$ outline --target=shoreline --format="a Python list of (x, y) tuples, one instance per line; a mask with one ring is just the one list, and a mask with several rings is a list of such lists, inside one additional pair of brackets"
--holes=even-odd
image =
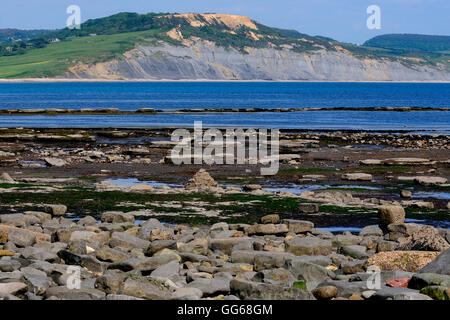
[(417, 80), (406, 81), (376, 80), (266, 80), (262, 79), (246, 80), (234, 80), (230, 79), (224, 80), (200, 79), (105, 79), (101, 78), (91, 79), (76, 79), (54, 78), (43, 79), (35, 78), (22, 78), (20, 79), (0, 79), (0, 84), (5, 83), (92, 83), (101, 82), (108, 83), (147, 82), (159, 82), (163, 83), (166, 82), (181, 83), (185, 82), (212, 83), (216, 82), (219, 83), (223, 82), (226, 83), (230, 82), (241, 83), (256, 83), (260, 82), (275, 83), (290, 83), (288, 82), (297, 83), (420, 83), (450, 83), (450, 81), (442, 80), (427, 80), (423, 81)]

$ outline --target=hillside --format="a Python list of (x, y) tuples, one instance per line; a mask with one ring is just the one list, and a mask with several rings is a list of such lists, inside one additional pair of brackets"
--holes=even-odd
[(181, 14), (151, 13), (143, 15), (132, 13), (121, 13), (106, 18), (89, 20), (83, 24), (81, 30), (66, 29), (44, 34), (33, 39), (0, 46), (0, 78), (40, 78), (47, 77), (70, 78), (131, 79), (200, 79), (223, 80), (358, 80), (450, 80), (449, 54), (443, 53), (430, 53), (353, 45), (318, 36), (313, 37), (294, 30), (287, 30), (268, 27), (243, 16), (224, 14), (199, 14), (193, 13)]
[(420, 34), (387, 34), (372, 38), (364, 43), (364, 46), (377, 47), (381, 48), (410, 50), (417, 51), (441, 53), (450, 53), (450, 36), (418, 35)]
[(11, 43), (17, 41), (27, 41), (32, 39), (49, 33), (54, 32), (54, 30), (30, 30), (8, 29), (0, 29), (0, 44), (3, 43)]

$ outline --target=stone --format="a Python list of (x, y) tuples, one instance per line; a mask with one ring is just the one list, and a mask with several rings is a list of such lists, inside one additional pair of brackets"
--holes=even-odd
[(245, 233), (248, 235), (255, 235), (260, 234), (265, 235), (269, 235), (284, 234), (288, 232), (288, 227), (284, 224), (256, 224), (244, 228)]
[(32, 246), (35, 242), (36, 244), (36, 235), (33, 233), (29, 231), (20, 229), (14, 229), (9, 231), (8, 236), (8, 241), (9, 241), (18, 246), (23, 247)]
[(125, 260), (129, 258), (128, 254), (122, 251), (107, 247), (103, 247), (95, 251), (96, 256), (99, 260), (107, 262), (114, 262), (121, 261)]
[(151, 234), (154, 229), (164, 229), (164, 226), (157, 219), (151, 218), (140, 224), (140, 228), (136, 236), (142, 239), (147, 240), (150, 238)]
[(312, 232), (314, 228), (314, 224), (311, 222), (302, 220), (284, 219), (282, 224), (286, 224), (288, 227), (288, 231), (296, 234), (301, 233), (308, 232)]
[(166, 264), (160, 266), (153, 271), (150, 275), (152, 278), (164, 281), (171, 278), (179, 275), (180, 265), (178, 261), (177, 260), (173, 260)]
[(0, 272), (12, 272), (16, 270), (20, 269), (21, 265), (19, 261), (13, 260), (0, 260)]
[(383, 236), (383, 232), (378, 226), (374, 225), (372, 226), (367, 226), (362, 229), (359, 234), (359, 236), (365, 237), (363, 236)]
[(378, 208), (378, 214), (379, 224), (382, 229), (387, 227), (389, 224), (396, 223), (404, 223), (405, 219), (405, 212), (403, 208), (404, 207), (398, 206), (388, 205), (384, 205)]
[(264, 224), (278, 224), (280, 221), (280, 216), (277, 214), (273, 214), (271, 215), (267, 215), (262, 217), (261, 219), (261, 223)]
[[(277, 268), (275, 269), (263, 270), (255, 274), (250, 280), (257, 282), (262, 282), (282, 286), (286, 286), (290, 287), (297, 280), (290, 272), (283, 268)], [(235, 278), (243, 279), (238, 277), (237, 277)]]
[(409, 282), (409, 288), (416, 289), (421, 289), (428, 286), (439, 286), (450, 287), (450, 276), (448, 275), (444, 275), (432, 273), (416, 273), (418, 274), (414, 274)]
[(344, 174), (340, 177), (344, 180), (355, 181), (370, 181), (374, 178), (373, 177), (371, 174), (363, 173), (347, 173), (345, 174)]
[(450, 277), (450, 249), (447, 249), (436, 257), (436, 258), (417, 272), (422, 273), (436, 273), (440, 274), (449, 275)]
[(14, 295), (21, 292), (26, 291), (27, 287), (27, 285), (21, 282), (10, 282), (6, 283), (0, 283), (0, 294), (9, 294)]
[(0, 215), (0, 221), (4, 224), (22, 228), (26, 228), (32, 225), (39, 224), (40, 220), (36, 217), (22, 214), (3, 214), (5, 215)]
[(66, 165), (67, 163), (63, 159), (47, 157), (47, 158), (42, 159), (50, 166), (55, 167), (62, 167)]
[(303, 213), (307, 214), (316, 213), (319, 211), (319, 207), (318, 204), (314, 203), (300, 203), (298, 206), (299, 213)]
[(64, 216), (67, 211), (67, 207), (64, 205), (47, 205), (47, 210), (49, 210), (52, 215), (55, 216)]
[(406, 292), (408, 293), (403, 293), (395, 294), (392, 299), (393, 300), (409, 300), (407, 301), (414, 300), (434, 300), (427, 295), (425, 295), (420, 293), (412, 292)]
[(223, 278), (215, 279), (217, 278), (212, 279), (200, 278), (191, 282), (186, 286), (189, 288), (196, 288), (202, 291), (203, 296), (213, 296), (221, 294), (230, 294), (230, 280), (222, 279)]
[(314, 289), (321, 283), (328, 279), (334, 277), (334, 273), (321, 266), (311, 263), (302, 261), (301, 259), (294, 258), (286, 261), (284, 268), (292, 273), (296, 279), (305, 281), (308, 290), (310, 291)]
[(389, 241), (384, 240), (377, 242), (377, 253), (389, 251), (393, 251), (398, 247), (398, 243), (393, 241)]
[(118, 224), (121, 223), (133, 223), (134, 225), (135, 220), (134, 216), (132, 214), (128, 213), (121, 212), (117, 212), (113, 211), (115, 212), (104, 212), (101, 216), (101, 218), (102, 222)]
[(412, 194), (413, 193), (409, 190), (401, 190), (400, 196), (403, 198), (411, 198)]
[(119, 270), (107, 270), (104, 274), (97, 278), (95, 282), (95, 288), (96, 288), (109, 294), (115, 294), (120, 292), (123, 282), (128, 278), (127, 274)]
[(433, 177), (425, 176), (422, 176), (418, 177), (414, 177), (414, 182), (427, 186), (432, 185), (439, 185), (446, 184), (448, 180), (446, 178), (440, 177)]
[(111, 236), (110, 245), (112, 247), (121, 247), (131, 249), (137, 248), (140, 249), (147, 249), (150, 244), (150, 242), (128, 234), (123, 232), (113, 232)]
[(208, 240), (205, 238), (197, 238), (187, 243), (179, 242), (177, 242), (177, 249), (179, 252), (188, 253), (198, 254), (202, 255), (206, 255), (208, 250)]
[(356, 259), (364, 259), (368, 258), (366, 247), (358, 245), (351, 245), (347, 246), (343, 246), (340, 250), (343, 255), (349, 256)]
[(309, 292), (297, 288), (287, 287), (282, 287), (275, 285), (264, 283), (255, 283), (255, 282), (237, 279), (233, 279), (230, 284), (231, 293), (237, 296), (243, 300), (315, 300), (314, 296)]
[(261, 190), (262, 188), (262, 186), (257, 184), (247, 184), (242, 186), (242, 190), (245, 192), (250, 192), (258, 190)]
[(172, 294), (172, 299), (177, 300), (198, 300), (203, 296), (203, 292), (199, 289), (195, 288), (190, 288), (182, 287), (182, 288), (175, 289), (177, 290)]
[(332, 243), (333, 247), (339, 248), (344, 246), (353, 245), (358, 245), (363, 241), (362, 237), (350, 234), (342, 234), (334, 237), (333, 236)]
[(29, 275), (24, 275), (24, 278), (29, 287), (29, 291), (37, 295), (43, 295), (50, 286), (54, 285), (54, 283), (51, 279), (46, 276), (38, 275), (31, 275), (27, 274)]
[(8, 173), (4, 172), (0, 177), (0, 183), (16, 184), (16, 182)]
[(82, 258), (78, 255), (76, 255), (66, 250), (62, 250), (57, 253), (57, 254), (66, 264), (71, 265), (81, 265), (82, 261)]
[(186, 185), (186, 189), (189, 190), (197, 189), (204, 190), (208, 190), (213, 188), (217, 188), (218, 186), (217, 182), (214, 180), (206, 170), (202, 169), (200, 169), (194, 176)]
[(381, 289), (377, 290), (370, 298), (370, 300), (393, 300), (396, 295), (398, 300), (403, 299), (408, 300), (408, 298), (403, 298), (408, 296), (411, 297), (420, 294), (417, 290), (413, 290), (408, 288), (398, 287), (392, 287), (382, 286)]
[(436, 251), (441, 252), (446, 250), (450, 248), (450, 244), (439, 234), (438, 230), (430, 226), (420, 225), (412, 232), (411, 236), (406, 239), (406, 241), (401, 243), (397, 250), (409, 250), (432, 251)]
[(55, 287), (51, 287), (46, 290), (45, 295), (47, 299), (54, 297), (64, 300), (76, 300), (80, 301), (91, 300), (104, 300), (107, 295), (103, 292), (94, 288), (82, 287), (79, 289), (70, 289), (66, 286), (57, 286)]
[(85, 226), (94, 226), (98, 224), (97, 220), (93, 217), (91, 216), (85, 216), (77, 222), (78, 225)]
[(295, 257), (294, 255), (286, 252), (274, 252), (264, 251), (242, 250), (236, 250), (232, 252), (231, 259), (232, 263), (245, 263), (251, 265), (258, 263), (262, 265), (269, 266), (272, 268), (278, 268), (283, 266), (287, 260)]
[(295, 254), (296, 256), (309, 255), (327, 255), (331, 253), (332, 249), (332, 245), (331, 241), (327, 240), (317, 239), (319, 238), (308, 237), (302, 238), (296, 237), (286, 242), (286, 251)]
[(210, 248), (215, 251), (220, 251), (228, 255), (232, 253), (233, 248), (241, 244), (245, 244), (246, 247), (251, 247), (253, 250), (253, 241), (251, 238), (247, 237), (239, 237), (237, 238), (220, 238), (210, 239), (209, 242), (209, 248)]
[(364, 268), (366, 263), (366, 260), (357, 260), (353, 261), (345, 262), (341, 264), (341, 268), (344, 274), (353, 274), (359, 272), (364, 272)]
[(0, 257), (9, 256), (14, 256), (14, 253), (8, 250), (0, 250)]
[(177, 256), (169, 254), (163, 254), (165, 255), (160, 255), (147, 258), (139, 258), (133, 257), (126, 260), (119, 261), (108, 265), (108, 269), (115, 269), (120, 270), (126, 272), (136, 270), (143, 272), (149, 272), (154, 270), (160, 266), (166, 264), (171, 261), (178, 260)]
[(408, 284), (411, 278), (405, 277), (406, 278), (390, 279), (386, 280), (386, 285), (390, 287), (402, 287), (407, 288), (408, 286)]
[(148, 279), (142, 278), (136, 280), (129, 277), (124, 283), (122, 288), (121, 293), (127, 295), (148, 300), (167, 300), (170, 298), (170, 294), (169, 290), (164, 287), (162, 283), (156, 280), (150, 281)]

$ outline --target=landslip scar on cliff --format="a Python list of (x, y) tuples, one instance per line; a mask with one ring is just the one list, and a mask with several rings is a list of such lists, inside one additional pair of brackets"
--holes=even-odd
[[(450, 50), (445, 48), (449, 37), (442, 39), (444, 47), (440, 44), (439, 51), (416, 50), (413, 45), (399, 47), (395, 45), (382, 45), (392, 43), (392, 39), (370, 46), (370, 41), (361, 46), (339, 42), (329, 38), (303, 34), (296, 31), (267, 27), (245, 16), (222, 14), (177, 14), (151, 13), (143, 15), (132, 13), (121, 13), (109, 17), (85, 21), (79, 30), (42, 31), (31, 35), (25, 40), (3, 41), (0, 45), (0, 78), (7, 79), (30, 78), (87, 79), (120, 80), (134, 79), (175, 80), (316, 80), (337, 81), (450, 81)], [(403, 41), (413, 41), (410, 37)]]

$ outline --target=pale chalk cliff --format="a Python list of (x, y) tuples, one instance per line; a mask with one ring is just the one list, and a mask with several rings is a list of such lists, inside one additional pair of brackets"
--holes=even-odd
[[(219, 46), (213, 42), (195, 37), (184, 38), (179, 28), (175, 27), (166, 34), (180, 44), (171, 44), (161, 40), (151, 45), (136, 44), (134, 49), (125, 53), (121, 59), (89, 65), (79, 64), (71, 68), (65, 77), (87, 79), (91, 78), (110, 79), (148, 79), (193, 80), (197, 79), (218, 80), (316, 80), (339, 81), (450, 81), (450, 71), (448, 66), (438, 64), (434, 65), (415, 63), (414, 58), (405, 57), (398, 59), (378, 58), (374, 59), (357, 57), (351, 52), (337, 45), (331, 51), (324, 47), (316, 46), (317, 50), (302, 52), (292, 50), (292, 46), (286, 44), (279, 47), (270, 46), (264, 47), (246, 47), (244, 53), (231, 47), (227, 48)], [(185, 18), (191, 26), (196, 27), (215, 22), (228, 27), (227, 32), (232, 33), (243, 25), (249, 28), (248, 36), (257, 41), (262, 35), (258, 33), (258, 27), (247, 17), (228, 15), (211, 15), (186, 14), (173, 16)], [(310, 40), (299, 39), (306, 42)]]

